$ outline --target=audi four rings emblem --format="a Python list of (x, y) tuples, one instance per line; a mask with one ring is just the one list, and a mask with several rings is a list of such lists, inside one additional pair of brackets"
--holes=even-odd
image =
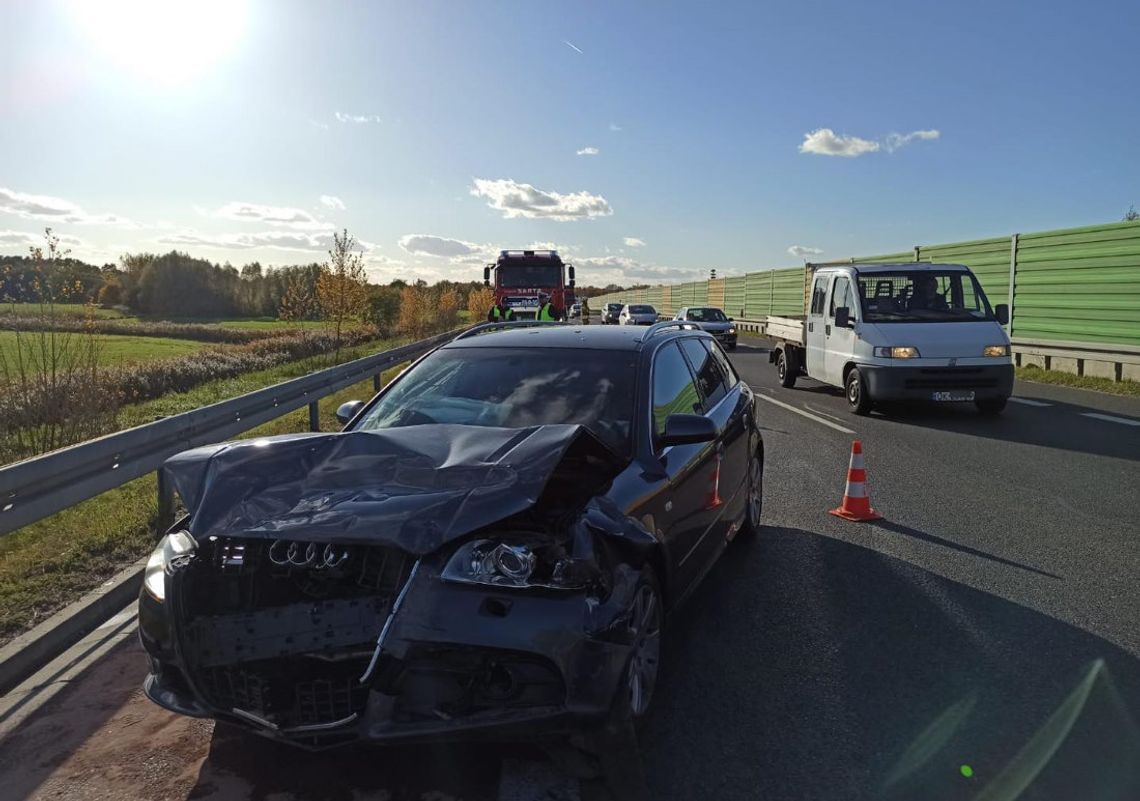
[(269, 559), (278, 566), (307, 567), (319, 570), (336, 567), (344, 563), (350, 556), (348, 548), (327, 544), (322, 548), (319, 544), (282, 540), (275, 540), (269, 550)]

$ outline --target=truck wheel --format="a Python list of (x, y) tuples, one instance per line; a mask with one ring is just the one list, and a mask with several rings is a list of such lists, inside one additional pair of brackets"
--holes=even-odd
[(984, 399), (975, 401), (978, 411), (982, 414), (988, 416), (995, 416), (1001, 413), (1004, 409), (1008, 399), (1003, 397), (997, 398)]
[(860, 373), (857, 368), (852, 368), (848, 374), (845, 384), (845, 393), (851, 412), (857, 415), (867, 415), (872, 409), (872, 400)]
[(777, 375), (781, 386), (785, 388), (790, 388), (794, 387), (796, 380), (796, 372), (793, 365), (789, 363), (786, 349), (780, 351), (777, 363)]

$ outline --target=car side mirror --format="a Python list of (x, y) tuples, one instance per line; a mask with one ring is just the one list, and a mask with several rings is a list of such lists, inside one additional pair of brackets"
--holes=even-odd
[(728, 317), (728, 321), (733, 322), (735, 318), (733, 317)]
[(838, 307), (835, 311), (835, 325), (838, 327), (846, 328), (850, 327), (851, 322), (850, 317), (850, 311), (848, 307)]
[(490, 267), (484, 267), (483, 276), (484, 284), (490, 286), (490, 271), (491, 273)]
[(665, 423), (665, 430), (662, 439), (662, 446), (669, 446), (700, 443), (712, 441), (718, 436), (719, 431), (715, 421), (702, 415), (677, 413), (667, 416)]
[(358, 400), (351, 400), (340, 405), (337, 409), (335, 415), (340, 424), (345, 425), (354, 417), (363, 406), (365, 402)]
[(1000, 325), (1009, 325), (1009, 306), (1006, 304), (997, 304), (995, 307), (995, 316)]

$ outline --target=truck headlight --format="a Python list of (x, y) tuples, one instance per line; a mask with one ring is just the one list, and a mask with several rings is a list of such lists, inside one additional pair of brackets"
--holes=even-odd
[(175, 531), (163, 537), (149, 558), (144, 571), (144, 587), (150, 596), (160, 603), (165, 601), (165, 577), (172, 564), (177, 560), (192, 556), (196, 548), (196, 543), (187, 531)]
[(453, 582), (517, 588), (580, 589), (588, 584), (587, 571), (581, 561), (564, 555), (545, 553), (549, 546), (534, 546), (490, 540), (476, 540), (460, 546), (451, 558), (442, 573), (442, 579)]
[(1009, 356), (1009, 345), (989, 345), (984, 348), (983, 354), (987, 357), (1004, 357)]
[(904, 359), (919, 358), (920, 354), (918, 348), (911, 346), (889, 346), (887, 347), (874, 347), (873, 352), (874, 357)]

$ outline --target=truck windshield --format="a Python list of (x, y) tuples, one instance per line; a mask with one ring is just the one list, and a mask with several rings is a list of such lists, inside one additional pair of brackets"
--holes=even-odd
[(637, 362), (631, 352), (616, 350), (559, 349), (555, 360), (548, 349), (472, 347), (438, 350), (411, 369), (354, 427), (363, 431), (385, 428), (438, 423), (517, 428), (547, 424), (581, 424), (618, 452), (628, 454)]
[(560, 265), (545, 261), (541, 263), (519, 264), (513, 263), (499, 266), (497, 270), (499, 286), (503, 288), (533, 288), (544, 287), (549, 288), (560, 287), (562, 283), (562, 269)]
[(971, 273), (960, 271), (897, 271), (861, 274), (857, 279), (864, 322), (878, 323), (905, 322), (968, 322), (995, 319), (990, 305), (979, 284)]

